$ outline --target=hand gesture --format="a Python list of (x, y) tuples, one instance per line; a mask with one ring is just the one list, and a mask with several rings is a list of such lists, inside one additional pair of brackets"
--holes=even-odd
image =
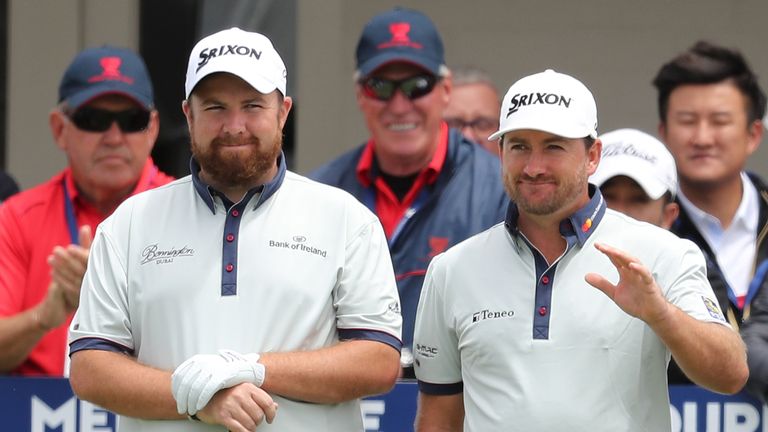
[(589, 273), (584, 277), (588, 283), (602, 291), (627, 313), (652, 325), (662, 320), (668, 315), (670, 304), (663, 296), (660, 289), (653, 278), (650, 272), (639, 260), (616, 248), (600, 243), (595, 243), (595, 247), (607, 256), (619, 272), (619, 280), (616, 286), (600, 275), (595, 273)]
[(60, 246), (55, 247), (47, 259), (51, 269), (51, 275), (52, 279), (45, 297), (36, 308), (34, 312), (34, 317), (40, 327), (44, 330), (50, 330), (64, 323), (70, 314), (76, 310), (79, 304), (80, 287), (86, 269), (89, 249), (92, 241), (91, 230), (89, 226), (82, 226), (79, 232), (79, 239), (80, 245), (70, 245), (65, 248)]
[(74, 311), (79, 304), (79, 297), (81, 284), (86, 270), (89, 251), (92, 241), (92, 234), (91, 229), (87, 224), (79, 229), (79, 245), (70, 244), (65, 248), (57, 245), (47, 259), (51, 269), (52, 281), (63, 291), (67, 306), (70, 312)]

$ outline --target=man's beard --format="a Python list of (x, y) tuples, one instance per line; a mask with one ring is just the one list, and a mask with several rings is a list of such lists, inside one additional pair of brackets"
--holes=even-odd
[[(271, 144), (267, 145), (256, 137), (239, 138), (235, 137), (217, 138), (213, 140), (207, 148), (202, 148), (192, 136), (191, 148), (194, 158), (217, 185), (225, 187), (233, 187), (252, 186), (274, 167), (282, 147), (282, 134), (278, 131)], [(234, 144), (247, 145), (250, 150), (248, 154), (243, 156), (241, 152), (227, 152), (224, 146)]]
[[(529, 214), (542, 216), (553, 214), (565, 206), (578, 199), (582, 192), (583, 188), (582, 184), (586, 175), (586, 170), (582, 167), (569, 177), (565, 178), (554, 179), (558, 188), (547, 199), (539, 200), (529, 200), (520, 190), (520, 185), (516, 182), (521, 177), (526, 176), (522, 173), (519, 177), (515, 178), (506, 170), (503, 174), (504, 186), (512, 201), (522, 210)], [(527, 180), (533, 180), (528, 177)]]

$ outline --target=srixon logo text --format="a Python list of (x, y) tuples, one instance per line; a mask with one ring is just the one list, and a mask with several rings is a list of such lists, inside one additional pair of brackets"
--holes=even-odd
[(201, 51), (199, 55), (200, 61), (197, 65), (197, 72), (211, 59), (218, 56), (231, 55), (237, 55), (253, 57), (259, 60), (262, 53), (263, 52), (249, 47), (236, 45), (223, 45), (223, 46), (211, 48), (206, 48)]
[(568, 108), (571, 102), (571, 98), (567, 98), (561, 95), (550, 93), (542, 93), (537, 92), (523, 95), (519, 94), (514, 95), (511, 99), (507, 117), (516, 112), (520, 108), (524, 106), (539, 104), (558, 105)]

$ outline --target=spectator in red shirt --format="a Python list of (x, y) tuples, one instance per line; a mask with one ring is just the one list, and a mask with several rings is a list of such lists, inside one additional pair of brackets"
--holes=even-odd
[(154, 107), (152, 85), (144, 62), (137, 54), (126, 49), (104, 46), (84, 50), (78, 54), (65, 72), (59, 87), (59, 104), (50, 112), (49, 123), (55, 143), (67, 156), (68, 166), (48, 181), (11, 197), (0, 206), (0, 373), (19, 375), (66, 375), (67, 327), (79, 301), (80, 284), (84, 273), (93, 229), (129, 196), (171, 182), (172, 178), (159, 171), (149, 156), (159, 131), (158, 114)]

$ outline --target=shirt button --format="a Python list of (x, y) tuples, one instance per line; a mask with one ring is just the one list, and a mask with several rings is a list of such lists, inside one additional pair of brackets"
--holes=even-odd
[(236, 210), (232, 210), (231, 215), (234, 217), (238, 217), (239, 215), (239, 211), (235, 209)]
[(226, 240), (229, 242), (232, 242), (233, 241), (235, 237), (234, 235), (230, 233), (226, 236)]
[(226, 265), (226, 271), (228, 272), (232, 272), (234, 268), (234, 265), (230, 263)]
[(538, 311), (539, 315), (542, 316), (546, 315), (548, 310), (546, 306), (541, 306)]
[(549, 278), (549, 277), (545, 275), (545, 276), (542, 277), (542, 283), (546, 285), (547, 284), (548, 284), (550, 279)]

